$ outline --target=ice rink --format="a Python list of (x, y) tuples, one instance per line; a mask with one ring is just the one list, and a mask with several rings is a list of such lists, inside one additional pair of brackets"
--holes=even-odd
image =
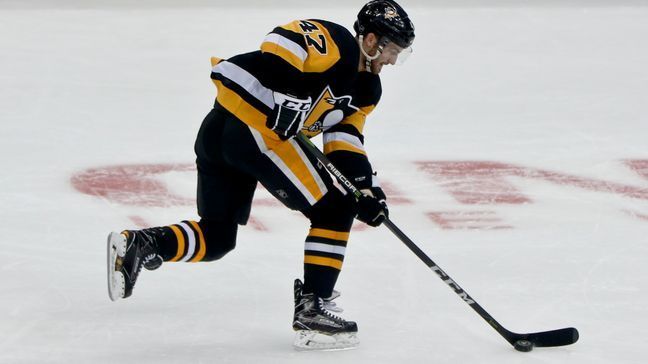
[(383, 99), (366, 124), (366, 149), (388, 193), (392, 220), (506, 328), (520, 333), (574, 326), (580, 330), (580, 341), (572, 346), (517, 352), (384, 227), (374, 229), (358, 224), (352, 233), (338, 287), (344, 317), (358, 322), (361, 345), (355, 351), (302, 353), (292, 350), (292, 282), (301, 275), (307, 219), (278, 205), (265, 190), (258, 190), (250, 224), (239, 229), (237, 250), (215, 263), (168, 263), (156, 272), (143, 271), (130, 299), (111, 303), (106, 290), (105, 239), (109, 231), (197, 219), (194, 204), (195, 180), (193, 142), (200, 123), (214, 101), (215, 89), (209, 77), (211, 56), (226, 57), (257, 49), (267, 32), (294, 19), (322, 18), (351, 27), (363, 1), (333, 1), (314, 8), (293, 0), (283, 4), (159, 1), (0, 1), (0, 363), (580, 363), (646, 363), (645, 346), (648, 333), (648, 7), (640, 1), (401, 1), (417, 27), (413, 54), (404, 66), (383, 68)]

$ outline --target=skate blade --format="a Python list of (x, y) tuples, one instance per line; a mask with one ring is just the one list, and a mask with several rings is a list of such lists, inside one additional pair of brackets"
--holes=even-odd
[(125, 279), (123, 274), (116, 267), (118, 258), (121, 259), (124, 257), (126, 249), (126, 239), (121, 233), (111, 232), (108, 237), (107, 242), (107, 282), (109, 298), (113, 301), (123, 298), (125, 293)]
[(356, 348), (359, 344), (357, 333), (341, 333), (330, 335), (310, 330), (301, 330), (297, 332), (293, 345), (296, 351), (329, 351), (348, 350)]

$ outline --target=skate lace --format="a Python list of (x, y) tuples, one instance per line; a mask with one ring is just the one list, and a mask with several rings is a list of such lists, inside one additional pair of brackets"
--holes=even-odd
[(344, 311), (344, 309), (336, 304), (337, 303), (332, 301), (339, 297), (340, 297), (341, 293), (339, 291), (333, 290), (333, 292), (331, 296), (327, 298), (323, 298), (324, 304), (324, 308), (330, 311), (340, 313)]
[(144, 230), (140, 230), (139, 233), (141, 236), (143, 242), (142, 247), (142, 251), (147, 254), (150, 255), (157, 250), (157, 245), (153, 237), (153, 236)]
[(135, 233), (136, 234), (135, 239), (139, 239), (139, 249), (142, 255), (142, 259), (140, 260), (135, 268), (135, 271), (133, 275), (134, 280), (133, 285), (134, 287), (137, 278), (141, 272), (143, 266), (148, 263), (152, 260), (158, 257), (157, 249), (157, 245), (152, 235), (144, 230), (140, 230)]
[(143, 264), (146, 264), (150, 262), (151, 260), (155, 259), (158, 255), (155, 253), (151, 253), (147, 255), (146, 255), (143, 260)]
[(342, 318), (330, 312), (326, 307), (325, 302), (322, 298), (318, 298), (318, 300), (320, 308), (321, 313), (335, 321), (341, 322), (345, 322), (346, 321)]
[[(141, 249), (144, 256), (145, 256), (143, 262), (147, 263), (151, 260), (159, 256), (158, 251), (158, 246), (156, 241), (154, 237), (148, 232), (144, 230), (139, 231), (142, 239)], [(150, 229), (156, 229), (155, 227)]]

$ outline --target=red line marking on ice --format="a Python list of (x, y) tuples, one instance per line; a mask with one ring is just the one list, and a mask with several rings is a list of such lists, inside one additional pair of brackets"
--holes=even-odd
[(370, 226), (366, 224), (356, 220), (356, 222), (355, 220), (352, 227), (352, 231), (363, 231), (367, 230)]
[(647, 221), (648, 223), (648, 214), (645, 214), (630, 210), (622, 210), (626, 213), (631, 216), (639, 219), (643, 221)]
[(641, 176), (646, 179), (648, 179), (648, 160), (626, 160), (625, 163), (628, 166), (637, 173)]
[(158, 174), (174, 171), (190, 171), (195, 169), (192, 164), (143, 164), (139, 165), (120, 165), (88, 169), (71, 177), (71, 183), (75, 189), (86, 194), (99, 197), (125, 205), (134, 205), (150, 207), (165, 207), (189, 205), (194, 204), (194, 200), (175, 195), (166, 186), (163, 182), (155, 179)]
[[(570, 186), (598, 192), (610, 193), (648, 201), (648, 189), (629, 185), (576, 176), (564, 173), (492, 161), (421, 161), (416, 163), (420, 169), (426, 173), (460, 203), (470, 205), (520, 204), (531, 203), (531, 199), (520, 190), (509, 177), (525, 178), (552, 182), (561, 186)], [(163, 173), (174, 172), (195, 172), (195, 164), (150, 164), (120, 165), (92, 168), (80, 172), (71, 177), (70, 182), (75, 189), (82, 193), (101, 198), (110, 202), (133, 206), (156, 207), (187, 206), (195, 206), (195, 198), (189, 198), (177, 195), (171, 191), (160, 177)], [(442, 211), (425, 214), (433, 221), (443, 228), (484, 229), (508, 229), (513, 227), (484, 216), (477, 219), (473, 212), (461, 212), (461, 216), (454, 212)], [(394, 205), (415, 203), (391, 183), (383, 182), (383, 187), (388, 197), (388, 202)], [(635, 159), (622, 162), (642, 177), (648, 179), (648, 159)], [(262, 194), (253, 201), (254, 206), (275, 208), (282, 205), (273, 198)], [(262, 231), (268, 231), (267, 227), (257, 219), (251, 219), (250, 224), (253, 228)], [(146, 226), (146, 221), (140, 217), (130, 216), (131, 220), (139, 226)], [(365, 230), (368, 226), (356, 223), (353, 230)], [(646, 214), (630, 213), (635, 217), (646, 221)]]
[(425, 161), (418, 162), (419, 168), (428, 173), (451, 195), (460, 203), (472, 205), (477, 204), (519, 204), (528, 203), (532, 200), (527, 197), (512, 184), (503, 178), (515, 174), (515, 167), (510, 165), (496, 162), (479, 162), (467, 161), (461, 162)]
[(259, 231), (260, 231), (266, 232), (270, 230), (258, 219), (252, 216), (250, 216), (248, 221), (253, 229)]
[(426, 213), (429, 218), (443, 229), (447, 230), (464, 229), (487, 230), (513, 229), (513, 226), (503, 224), (503, 220), (493, 211), (434, 211)]
[[(598, 192), (605, 192), (617, 194), (633, 198), (648, 200), (648, 188), (643, 188), (571, 175), (557, 172), (504, 163), (484, 161), (422, 161), (417, 163), (420, 169), (427, 173), (454, 197), (458, 201), (465, 204), (519, 204), (528, 203), (532, 200), (523, 194), (510, 182), (504, 178), (509, 177), (521, 177), (547, 181), (566, 186), (573, 186)], [(645, 165), (648, 161), (632, 161), (635, 170), (645, 172)]]
[(414, 203), (410, 199), (406, 197), (404, 193), (393, 184), (389, 182), (383, 182), (382, 180), (380, 184), (383, 189), (387, 197), (388, 204), (393, 205), (404, 205)]
[(139, 216), (131, 215), (127, 217), (138, 227), (141, 228), (146, 228), (151, 226), (146, 220)]

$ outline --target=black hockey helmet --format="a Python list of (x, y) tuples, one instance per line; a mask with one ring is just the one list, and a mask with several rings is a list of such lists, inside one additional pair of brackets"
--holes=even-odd
[(387, 38), (402, 48), (407, 48), (411, 46), (415, 37), (414, 30), (414, 26), (404, 9), (393, 0), (374, 0), (365, 4), (360, 11), (354, 24), (354, 29), (358, 35), (365, 35), (370, 32), (382, 37)]

